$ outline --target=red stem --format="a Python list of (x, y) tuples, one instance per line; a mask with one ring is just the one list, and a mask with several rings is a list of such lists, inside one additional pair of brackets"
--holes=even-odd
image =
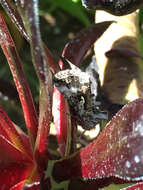
[(38, 122), (35, 108), (31, 92), (29, 87), (25, 76), (22, 68), (20, 59), (18, 55), (13, 41), (10, 35), (4, 20), (2, 14), (0, 14), (0, 28), (1, 32), (0, 37), (0, 42), (1, 46), (9, 64), (13, 77), (19, 96), (24, 114), (24, 116), (28, 131), (32, 146), (33, 147), (34, 147), (34, 143), (36, 139), (37, 134), (37, 130)]

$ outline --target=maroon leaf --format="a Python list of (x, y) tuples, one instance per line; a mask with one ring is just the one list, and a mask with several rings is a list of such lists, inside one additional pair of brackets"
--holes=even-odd
[[(38, 177), (37, 175), (37, 171), (35, 169), (33, 158), (29, 152), (30, 146), (29, 144), (29, 148), (26, 143), (27, 150), (25, 151), (22, 146), (26, 145), (25, 144), (24, 140), (26, 140), (22, 135), (20, 138), (19, 134), (16, 138), (12, 133), (11, 128), (11, 126), (9, 126), (10, 128), (9, 130), (7, 125), (4, 127), (8, 129), (5, 131), (9, 131), (8, 135), (14, 139), (6, 140), (8, 139), (4, 137), (2, 133), (0, 136), (0, 180), (0, 188), (4, 187), (2, 188), (5, 190), (9, 190), (11, 186), (12, 187), (18, 183), (22, 180), (28, 179), (29, 180), (28, 182), (30, 182), (37, 181)], [(21, 145), (18, 141), (22, 140), (21, 139), (21, 137), (24, 143)], [(11, 134), (10, 135), (10, 130), (11, 132)], [(27, 181), (25, 181), (26, 184)], [(19, 183), (18, 187), (20, 185)], [(29, 178), (30, 175), (30, 180)]]
[(65, 155), (67, 139), (67, 132), (68, 120), (67, 107), (66, 101), (62, 95), (57, 89), (58, 88), (54, 87), (53, 103), (53, 107), (54, 111), (53, 109), (54, 122), (57, 134), (56, 132), (56, 134), (58, 142), (60, 152), (63, 157)]
[(59, 150), (62, 157), (66, 155), (67, 155), (71, 154), (74, 150), (74, 145), (72, 141), (74, 141), (73, 133), (76, 128), (76, 124), (75, 126), (73, 119), (71, 118), (69, 106), (67, 102), (63, 96), (57, 89), (58, 88), (54, 87), (53, 100), (53, 117), (56, 130), (56, 135), (59, 147)]
[(29, 141), (29, 140), (25, 134), (23, 133), (22, 132), (18, 127), (15, 127), (7, 115), (2, 108), (1, 106), (0, 108), (0, 135), (1, 135), (7, 140), (11, 142), (9, 143), (12, 143), (14, 147), (15, 147), (22, 152), (27, 155), (32, 158), (32, 152), (31, 147)]
[(29, 40), (29, 38), (27, 34), (22, 20), (21, 17), (18, 12), (15, 5), (12, 1), (6, 0), (0, 0), (0, 2), (2, 6), (5, 10), (13, 22), (17, 27), (18, 29), (24, 37), (28, 40)]
[(0, 135), (0, 175), (0, 188), (4, 190), (8, 190), (15, 184), (16, 184), (22, 180), (26, 179), (32, 171), (34, 167), (34, 163), (30, 157), (23, 152), (22, 152), (2, 135)]
[(12, 163), (7, 166), (3, 165), (4, 167), (5, 168), (0, 168), (0, 188), (3, 190), (11, 190), (9, 189), (15, 185), (13, 184), (16, 184), (22, 180), (26, 179), (29, 175), (32, 170), (30, 167), (25, 164), (21, 163), (15, 163), (17, 162), (13, 163)]
[[(54, 168), (53, 173), (57, 180), (60, 179), (60, 180), (67, 179), (75, 177), (80, 177), (88, 179), (94, 179), (96, 180), (108, 178), (110, 183), (116, 182), (116, 177), (124, 181), (139, 181), (143, 180), (143, 134), (143, 99), (140, 98), (128, 104), (121, 109), (113, 118), (107, 125), (103, 132), (99, 136), (95, 141), (67, 159), (65, 159), (56, 163)], [(61, 169), (62, 167), (62, 173), (57, 172)]]
[(0, 106), (0, 180), (0, 189), (2, 186), (4, 190), (9, 190), (11, 186), (15, 185), (16, 184), (20, 181), (24, 179), (27, 179), (30, 175), (30, 180), (28, 181), (32, 183), (36, 178), (37, 180), (37, 175), (34, 164), (31, 146), (30, 145), (28, 137), (21, 131), (21, 129), (14, 125), (8, 117), (4, 111)]
[(13, 186), (13, 187), (10, 188), (10, 190), (21, 190), (26, 182), (26, 180), (23, 180), (21, 181)]
[(131, 51), (132, 50), (121, 48), (123, 49), (119, 48), (112, 48), (112, 49), (106, 52), (105, 55), (109, 58), (112, 56), (120, 55), (128, 57), (133, 57), (143, 59), (143, 57), (138, 53)]
[(22, 17), (24, 21), (24, 25), (27, 33), (30, 38), (30, 44), (33, 63), (34, 66), (40, 83), (40, 97), (39, 106), (40, 104), (39, 111), (39, 122), (37, 136), (35, 147), (35, 156), (39, 173), (41, 180), (44, 175), (44, 169), (46, 168), (48, 159), (47, 154), (48, 134), (49, 134), (50, 124), (52, 120), (52, 93), (53, 89), (52, 80), (52, 76), (48, 60), (44, 52), (43, 44), (41, 38), (39, 23), (38, 8), (38, 1), (31, 0), (25, 1), (17, 0), (16, 2), (19, 12)]
[(60, 71), (60, 67), (59, 66), (56, 62), (52, 54), (45, 44), (43, 42), (43, 47), (45, 52), (46, 58), (47, 56), (47, 61), (52, 70), (53, 73), (55, 73), (59, 71)]
[(82, 4), (87, 8), (95, 10), (104, 10), (111, 13), (111, 14), (118, 15), (118, 16), (121, 15), (125, 15), (130, 13), (134, 11), (143, 5), (143, 1), (141, 0), (82, 0)]
[(98, 23), (87, 28), (82, 31), (72, 40), (66, 45), (63, 51), (63, 52), (62, 56), (68, 60), (73, 64), (79, 67), (80, 63), (82, 60), (84, 56), (91, 47), (93, 44), (105, 31), (113, 22), (112, 21), (108, 21), (106, 22)]
[(20, 150), (16, 147), (9, 141), (4, 137), (1, 134), (0, 136), (0, 154), (1, 152), (0, 163), (1, 167), (4, 167), (5, 164), (9, 164), (13, 162), (16, 163), (16, 162), (18, 163), (22, 162), (20, 163), (24, 162), (26, 163), (27, 161), (27, 163), (31, 162), (32, 164), (32, 160), (23, 152), (19, 151)]
[[(69, 106), (68, 103), (64, 97), (56, 87), (54, 87), (53, 96), (53, 116), (56, 132), (57, 139), (59, 147), (60, 154), (63, 156), (61, 157), (69, 155), (74, 152), (75, 147), (74, 138), (74, 134), (77, 126), (74, 118), (71, 117), (70, 112), (71, 111)], [(70, 67), (69, 63), (65, 60), (62, 56), (59, 62), (59, 68), (62, 70), (69, 68), (71, 68)]]
[(6, 57), (10, 67), (13, 77), (19, 96), (23, 110), (26, 124), (27, 126), (32, 145), (34, 146), (34, 142), (36, 138), (37, 134), (37, 122), (38, 124), (36, 112), (33, 100), (32, 95), (25, 76), (24, 73), (21, 63), (21, 61), (18, 55), (16, 50), (15, 45), (10, 34), (3, 18), (2, 14), (0, 14), (0, 44)]

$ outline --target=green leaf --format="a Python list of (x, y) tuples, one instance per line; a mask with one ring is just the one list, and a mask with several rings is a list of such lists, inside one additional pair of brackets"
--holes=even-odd
[[(53, 0), (55, 1), (51, 0), (46, 0), (45, 3), (46, 6), (44, 7), (47, 7), (47, 3), (49, 3), (51, 6), (47, 9), (46, 10), (48, 13), (50, 9), (55, 10), (59, 8), (60, 8), (79, 20), (86, 26), (88, 26), (90, 23), (89, 19), (85, 12), (84, 8), (82, 7), (81, 2), (78, 1), (80, 0)], [(42, 5), (42, 0), (41, 3)], [(43, 10), (42, 11), (43, 13)]]

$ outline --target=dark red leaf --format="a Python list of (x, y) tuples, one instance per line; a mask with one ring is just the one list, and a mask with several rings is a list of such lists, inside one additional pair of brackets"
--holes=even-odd
[(21, 65), (21, 61), (17, 53), (14, 43), (3, 18), (2, 14), (0, 14), (0, 29), (1, 33), (0, 38), (0, 44), (6, 57), (10, 67), (13, 77), (19, 96), (23, 110), (26, 124), (28, 129), (30, 139), (33, 146), (34, 146), (34, 142), (36, 138), (37, 134), (37, 128), (38, 122), (35, 108), (31, 92), (25, 76), (24, 73), (23, 69)]
[(21, 190), (26, 182), (26, 180), (22, 180), (24, 181), (21, 181), (13, 186), (13, 187), (10, 188), (10, 190)]
[(60, 71), (59, 65), (57, 64), (54, 57), (50, 51), (44, 43), (43, 42), (43, 46), (47, 60), (48, 63), (51, 68), (53, 73), (55, 73), (59, 71)]
[(1, 106), (0, 109), (0, 135), (2, 135), (6, 140), (11, 141), (9, 142), (13, 144), (13, 146), (14, 146), (18, 149), (25, 154), (26, 154), (32, 157), (32, 152), (29, 140), (28, 138), (18, 127), (14, 126), (14, 125), (9, 118), (2, 108)]
[(31, 158), (26, 154), (22, 152), (17, 148), (9, 141), (4, 137), (5, 136), (0, 135), (0, 189), (7, 190), (8, 190), (15, 184), (16, 184), (22, 180), (27, 179), (27, 178), (30, 174), (32, 171), (34, 167), (34, 164)]
[(143, 1), (141, 0), (82, 0), (82, 4), (87, 8), (95, 10), (104, 10), (111, 13), (111, 14), (118, 15), (118, 16), (121, 15), (125, 15), (130, 13), (134, 11), (143, 5)]
[[(23, 3), (19, 0), (17, 0), (16, 3), (20, 14), (24, 21), (24, 25), (26, 29), (26, 31), (30, 38), (31, 53), (33, 58), (33, 63), (39, 79), (40, 81), (44, 86), (47, 85), (50, 74), (49, 67), (45, 54), (44, 50), (43, 52), (43, 47), (40, 30), (39, 23), (38, 6), (38, 2), (33, 0), (29, 0), (26, 2), (23, 2)], [(30, 6), (27, 6), (27, 2), (29, 5)]]
[(29, 38), (24, 27), (24, 25), (20, 15), (19, 14), (14, 3), (12, 1), (6, 0), (0, 0), (0, 2), (2, 6), (5, 10), (13, 22), (17, 27), (18, 29), (24, 37), (28, 40), (29, 40)]
[[(121, 109), (113, 118), (107, 125), (103, 132), (99, 136), (95, 141), (79, 151), (79, 152), (67, 159), (65, 159), (56, 163), (53, 171), (54, 176), (61, 180), (70, 178), (75, 177), (80, 177), (88, 179), (93, 179), (97, 180), (101, 179), (110, 178), (109, 183), (113, 183), (117, 177), (118, 178), (124, 181), (139, 181), (143, 180), (143, 134), (143, 99), (140, 98), (128, 104)], [(59, 174), (59, 168), (63, 168), (61, 174)]]
[(66, 101), (63, 96), (57, 89), (58, 88), (54, 87), (53, 104), (53, 108), (54, 122), (56, 129), (56, 134), (58, 142), (60, 152), (63, 157), (65, 154), (66, 145), (67, 141), (67, 132), (68, 120), (68, 116), (69, 118), (67, 111), (67, 105)]
[(72, 40), (66, 45), (63, 51), (62, 56), (68, 60), (73, 64), (79, 67), (80, 63), (82, 60), (84, 56), (94, 43), (105, 31), (113, 22), (111, 21), (105, 21), (107, 22), (98, 23), (87, 28), (82, 31)]
[(43, 170), (44, 166), (45, 168), (47, 164), (47, 149), (48, 137), (50, 126), (50, 124), (52, 120), (52, 93), (53, 89), (52, 80), (52, 76), (48, 60), (44, 52), (43, 44), (41, 38), (39, 23), (38, 8), (38, 2), (33, 0), (28, 0), (27, 2), (23, 2), (19, 0), (17, 0), (16, 3), (20, 14), (25, 22), (24, 23), (25, 28), (27, 33), (30, 38), (30, 42), (31, 52), (35, 69), (40, 82), (40, 99), (39, 106), (40, 104), (39, 113), (39, 123), (37, 136), (35, 148), (35, 154), (38, 164), (39, 170)]
[[(75, 120), (71, 117), (70, 112), (70, 108), (68, 104), (68, 103), (64, 97), (56, 87), (54, 87), (53, 96), (53, 117), (56, 130), (56, 134), (60, 153), (62, 156), (69, 155), (74, 152), (74, 137), (73, 137), (75, 130), (77, 126)], [(61, 56), (61, 60), (59, 62), (59, 68), (62, 70), (69, 68), (71, 68), (70, 67), (66, 60), (62, 57)]]
[(113, 48), (104, 54), (106, 55), (106, 56), (110, 58), (110, 57), (120, 55), (125, 56), (129, 58), (129, 57), (133, 57), (143, 59), (143, 57), (138, 53), (131, 51), (132, 50), (121, 48), (123, 49), (119, 48)]
[(21, 164), (25, 162), (26, 164), (31, 163), (31, 167), (32, 166), (32, 162), (33, 162), (31, 158), (29, 156), (22, 152), (9, 141), (4, 137), (1, 134), (0, 136), (0, 156), (1, 154), (0, 159), (0, 167), (4, 168), (5, 165), (8, 165), (12, 163), (19, 163), (17, 164), (21, 163)]
[[(74, 146), (75, 142), (73, 145), (74, 138), (73, 135), (74, 131), (76, 128), (76, 126), (73, 119), (71, 118), (69, 106), (67, 103), (67, 102), (63, 96), (57, 89), (58, 88), (54, 87), (53, 102), (53, 115), (54, 123), (56, 130), (56, 134), (59, 147), (59, 150), (62, 156), (63, 158), (63, 156), (71, 154), (74, 150)], [(67, 141), (69, 140), (70, 142)], [(67, 147), (68, 145), (68, 149)], [(68, 134), (69, 133), (71, 134)]]
[(22, 180), (26, 179), (29, 175), (31, 171), (31, 168), (22, 163), (12, 163), (8, 165), (6, 165), (8, 166), (4, 165), (4, 168), (0, 168), (0, 189), (5, 190), (10, 190), (10, 188), (14, 186), (14, 185), (18, 183)]
[(7, 115), (1, 107), (0, 109), (0, 189), (1, 187), (5, 190), (9, 190), (11, 186), (15, 185), (15, 184), (19, 183), (19, 181), (26, 179), (30, 176), (30, 182), (33, 182), (33, 180), (37, 179), (37, 174), (34, 168), (34, 164), (31, 147), (29, 141), (28, 137), (16, 126), (11, 122)]
[(4, 189), (5, 190), (9, 190), (11, 186), (12, 187), (18, 183), (22, 180), (28, 179), (28, 182), (38, 181), (37, 171), (35, 169), (34, 163), (33, 159), (29, 155), (24, 152), (22, 152), (20, 148), (15, 146), (15, 144), (13, 144), (4, 137), (1, 134), (0, 136), (0, 178), (0, 188)]

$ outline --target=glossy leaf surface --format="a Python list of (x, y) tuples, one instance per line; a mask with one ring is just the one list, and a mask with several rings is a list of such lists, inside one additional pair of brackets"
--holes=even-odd
[(69, 117), (67, 113), (67, 105), (66, 101), (62, 95), (57, 89), (58, 88), (54, 87), (53, 105), (54, 124), (55, 124), (57, 138), (60, 152), (63, 157), (65, 154), (66, 145), (67, 141), (67, 137), (68, 121), (68, 117)]
[[(38, 7), (38, 1), (30, 0), (26, 2), (25, 1), (17, 0), (16, 2), (19, 12), (21, 15), (24, 21), (24, 25), (27, 33), (30, 38), (30, 44), (33, 63), (34, 66), (40, 83), (40, 97), (39, 106), (40, 104), (39, 111), (39, 123), (37, 136), (35, 148), (35, 153), (39, 168), (42, 170), (40, 167), (45, 167), (46, 161), (47, 163), (47, 158), (45, 158), (47, 153), (47, 141), (50, 125), (51, 120), (52, 122), (52, 92), (53, 88), (52, 83), (52, 77), (50, 69), (48, 62), (48, 60), (44, 52), (43, 44), (42, 43), (39, 24)], [(27, 6), (27, 2), (28, 4), (30, 6)]]
[(9, 167), (4, 166), (6, 167), (0, 170), (0, 176), (1, 180), (0, 183), (0, 188), (4, 190), (10, 190), (11, 187), (15, 184), (16, 184), (22, 180), (27, 178), (28, 177), (30, 172), (32, 171), (30, 167), (28, 167), (25, 165), (18, 163), (20, 164), (14, 163), (11, 164), (7, 166)]
[(111, 14), (120, 16), (121, 15), (125, 15), (130, 13), (141, 7), (143, 5), (143, 1), (141, 0), (82, 0), (82, 4), (87, 8), (95, 10), (104, 10), (111, 13)]
[(34, 166), (32, 151), (29, 141), (28, 137), (16, 126), (11, 122), (7, 115), (1, 107), (0, 108), (0, 158), (0, 187), (4, 190), (9, 190), (12, 186), (16, 184), (22, 180), (26, 179), (33, 170)]
[(132, 50), (121, 48), (123, 49), (119, 48), (112, 48), (112, 49), (106, 52), (105, 55), (109, 58), (113, 56), (120, 55), (128, 57), (133, 57), (143, 59), (143, 57), (138, 53), (131, 51)]
[(0, 162), (0, 188), (4, 189), (2, 190), (7, 190), (15, 184), (16, 184), (20, 181), (27, 178), (32, 171), (33, 167), (33, 164), (31, 159), (24, 153), (15, 148), (13, 144), (12, 144), (2, 136), (0, 136), (0, 155), (1, 153)]
[(113, 118), (107, 125), (103, 132), (99, 136), (95, 141), (79, 151), (79, 152), (75, 154), (68, 159), (63, 160), (56, 163), (54, 172), (58, 173), (58, 168), (64, 167), (63, 172), (57, 179), (66, 179), (74, 177), (80, 177), (88, 179), (96, 179), (96, 180), (108, 178), (110, 183), (114, 182), (116, 178), (120, 179), (124, 181), (139, 181), (143, 179), (142, 175), (143, 173), (143, 128), (143, 99), (138, 99), (123, 107)]
[(6, 0), (0, 0), (0, 2), (2, 6), (5, 10), (13, 22), (17, 27), (18, 29), (25, 38), (25, 39), (29, 41), (29, 38), (24, 27), (23, 21), (22, 21), (21, 17), (18, 12), (15, 5), (12, 1)]
[(13, 187), (10, 188), (10, 190), (21, 190), (23, 187), (26, 181), (27, 180), (23, 180), (21, 181), (13, 186)]
[(10, 190), (22, 190), (20, 189), (29, 190), (40, 190), (39, 183), (40, 182), (35, 182), (31, 184), (25, 186), (26, 180), (22, 181), (12, 187)]
[(30, 89), (25, 76), (24, 73), (19, 56), (15, 47), (15, 45), (10, 34), (3, 18), (3, 16), (4, 15), (0, 14), (0, 44), (6, 57), (9, 64), (9, 66), (11, 70), (15, 84), (16, 87), (18, 92), (21, 103), (23, 109), (25, 120), (31, 141), (32, 145), (33, 145), (36, 138), (37, 132), (37, 122), (38, 124), (36, 112), (32, 96)]
[(12, 144), (13, 144), (14, 147), (22, 152), (32, 158), (32, 151), (31, 149), (29, 140), (27, 136), (19, 129), (15, 126), (14, 125), (9, 118), (2, 108), (1, 106), (0, 108), (0, 135), (7, 140)]
[(72, 40), (66, 45), (63, 51), (63, 52), (62, 56), (72, 63), (73, 64), (79, 67), (80, 64), (83, 59), (84, 55), (86, 54), (89, 49), (90, 48), (91, 48), (94, 43), (105, 31), (113, 22), (111, 21), (106, 21), (108, 22), (104, 22), (93, 25), (83, 30)]

